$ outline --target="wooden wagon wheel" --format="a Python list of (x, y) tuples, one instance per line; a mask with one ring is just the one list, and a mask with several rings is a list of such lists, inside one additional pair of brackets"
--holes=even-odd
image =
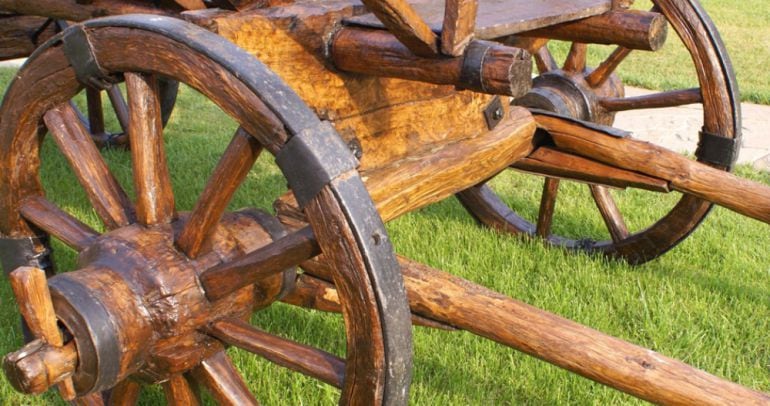
[[(11, 383), (26, 392), (35, 393), (71, 378), (80, 403), (103, 402), (101, 392), (111, 389), (110, 404), (134, 404), (139, 392), (139, 381), (162, 384), (169, 404), (195, 404), (192, 381), (205, 388), (223, 405), (257, 403), (223, 351), (224, 342), (264, 356), (268, 360), (341, 388), (341, 404), (404, 404), (407, 400), (411, 363), (411, 321), (404, 288), (387, 234), (357, 172), (355, 159), (330, 125), (321, 121), (278, 77), (250, 55), (217, 35), (178, 20), (162, 17), (126, 16), (91, 21), (72, 27), (34, 54), (9, 89), (0, 111), (0, 168), (0, 230), (4, 236), (3, 267), (23, 265), (12, 274), (12, 281), (39, 280), (48, 234), (79, 252), (78, 270), (50, 277), (47, 284), (18, 283), (17, 298), (28, 322), (39, 315), (51, 325), (45, 304), (51, 302), (69, 340), (50, 340), (42, 328), (32, 328), (40, 339), (5, 358), (4, 367)], [(191, 213), (176, 213), (162, 138), (157, 76), (171, 78), (198, 90), (238, 122), (239, 127)], [(257, 330), (244, 321), (254, 308), (266, 307), (292, 286), (292, 266), (320, 253), (337, 265), (334, 280), (342, 304), (347, 340), (346, 359)], [(136, 199), (132, 202), (111, 174), (69, 101), (80, 90), (85, 75), (104, 79), (119, 74), (125, 78), (128, 90), (131, 150)], [(225, 213), (226, 206), (263, 148), (272, 153), (302, 205), (312, 227), (285, 235), (272, 216), (249, 212)], [(38, 177), (40, 137), (46, 127), (70, 164), (107, 231), (100, 234), (46, 199)], [(228, 285), (202, 282), (209, 271), (224, 269), (261, 273), (258, 283)], [(92, 58), (72, 58), (84, 53)]]
[[(700, 138), (698, 160), (726, 170), (730, 169), (735, 159), (740, 136), (740, 109), (737, 87), (729, 60), (718, 34), (707, 14), (696, 0), (654, 0), (654, 11), (661, 13), (681, 39), (691, 56), (700, 88), (661, 92), (642, 97), (624, 97), (623, 86), (615, 74), (616, 69), (633, 50), (620, 46), (594, 70), (586, 67), (586, 43), (573, 43), (563, 67), (559, 67), (547, 48), (546, 41), (540, 42), (534, 56), (541, 75), (535, 80), (532, 92), (516, 102), (520, 104), (606, 125), (612, 125), (615, 111), (667, 107), (700, 102), (704, 108), (703, 129)], [(488, 184), (481, 184), (457, 195), (464, 206), (483, 224), (509, 233), (538, 236), (555, 245), (603, 253), (639, 264), (660, 256), (688, 236), (710, 211), (710, 203), (685, 194), (672, 209), (655, 223), (636, 231), (628, 229), (606, 185), (666, 191), (665, 183), (645, 182), (634, 183), (627, 179), (615, 179), (616, 183), (589, 184), (590, 192), (609, 232), (610, 240), (600, 241), (584, 238), (569, 238), (551, 234), (551, 228), (560, 180), (543, 165), (523, 167), (526, 171), (546, 175), (537, 221), (530, 222), (512, 210)], [(554, 163), (559, 169), (557, 176), (590, 182), (592, 176), (606, 181), (610, 174), (606, 168), (590, 165), (591, 171), (587, 171), (586, 160), (551, 149), (542, 150), (544, 161)], [(567, 174), (571, 171), (578, 176), (572, 177)]]

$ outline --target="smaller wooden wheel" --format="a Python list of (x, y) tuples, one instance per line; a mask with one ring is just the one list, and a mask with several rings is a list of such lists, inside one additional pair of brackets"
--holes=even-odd
[[(618, 193), (610, 189), (637, 189), (628, 192), (626, 196), (634, 196), (641, 191), (669, 193), (667, 182), (638, 173), (624, 171), (548, 145), (548, 136), (544, 133), (545, 144), (526, 159), (516, 163), (511, 168), (544, 176), (539, 207), (531, 218), (521, 213), (532, 210), (513, 204), (512, 191), (497, 193), (495, 184), (500, 178), (461, 192), (458, 196), (463, 205), (483, 224), (511, 234), (536, 236), (558, 246), (602, 253), (638, 264), (658, 257), (676, 245), (691, 233), (709, 212), (710, 204), (693, 196), (683, 195), (677, 203), (664, 203), (656, 198), (647, 198), (648, 206), (668, 205), (668, 212), (661, 211), (661, 218), (643, 225), (627, 226), (622, 207), (614, 201)], [(693, 59), (693, 73), (701, 84), (698, 88), (659, 92), (648, 96), (625, 97), (622, 83), (614, 72), (633, 50), (620, 46), (594, 69), (586, 67), (587, 43), (573, 43), (563, 65), (559, 66), (549, 51), (546, 41), (535, 41), (534, 58), (541, 74), (533, 81), (533, 91), (513, 103), (571, 118), (611, 126), (618, 111), (666, 107), (697, 103), (703, 104), (704, 113), (698, 156), (698, 160), (729, 171), (736, 156), (735, 146), (740, 138), (739, 98), (730, 62), (713, 24), (699, 4), (693, 0), (656, 0), (651, 18), (663, 18), (680, 38)], [(561, 235), (553, 232), (557, 203), (565, 179), (587, 184), (588, 193), (580, 196), (593, 200), (606, 228), (603, 240), (595, 235)], [(583, 222), (576, 214), (572, 223)]]
[[(95, 20), (68, 28), (61, 37), (36, 53), (10, 87), (0, 110), (1, 167), (6, 168), (0, 176), (0, 233), (20, 239), (50, 235), (78, 253), (78, 269), (40, 282), (41, 273), (20, 267), (18, 279), (37, 277), (34, 293), (16, 292), (25, 315), (45, 314), (45, 327), (60, 322), (64, 339), (52, 340), (57, 334), (35, 327), (38, 342), (6, 357), (5, 370), (12, 383), (25, 393), (38, 393), (61, 381), (80, 403), (134, 404), (143, 384), (162, 384), (169, 405), (198, 404), (197, 387), (205, 389), (221, 404), (241, 405), (258, 403), (224, 350), (233, 345), (340, 389), (341, 404), (406, 404), (411, 368), (411, 321), (403, 284), (385, 229), (356, 171), (353, 155), (329, 124), (321, 121), (279, 78), (250, 55), (220, 37), (179, 20), (158, 17), (128, 16)], [(162, 76), (184, 83), (201, 92), (240, 125), (191, 211), (178, 211), (164, 145), (159, 81)], [(321, 253), (336, 266), (333, 276), (345, 324), (346, 352), (345, 358), (262, 331), (246, 322), (253, 310), (269, 306), (293, 288), (296, 265)], [(133, 199), (113, 176), (70, 100), (83, 86), (83, 60), (73, 59), (72, 47), (82, 47), (100, 67), (86, 72), (125, 79), (134, 190)], [(263, 149), (272, 153), (304, 210), (311, 227), (286, 231), (273, 216), (251, 209), (227, 212), (227, 205)], [(46, 198), (39, 178), (39, 125), (45, 126), (69, 164), (106, 230), (100, 233)]]

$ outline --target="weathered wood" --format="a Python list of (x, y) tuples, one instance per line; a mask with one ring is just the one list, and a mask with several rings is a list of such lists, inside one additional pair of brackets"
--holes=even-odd
[[(497, 44), (478, 42), (477, 46), (489, 47), (484, 57), (476, 61), (467, 62), (465, 57), (433, 59), (420, 57), (413, 54), (388, 31), (357, 28), (345, 28), (336, 33), (331, 46), (331, 57), (336, 67), (345, 71), (377, 76), (393, 77), (431, 83), (458, 86), (480, 92), (518, 97), (528, 92), (531, 75), (531, 64), (529, 54), (521, 49)], [(465, 76), (480, 76), (480, 84), (468, 83), (463, 80)]]
[(136, 198), (136, 217), (141, 224), (150, 225), (170, 223), (176, 216), (174, 198), (162, 135), (163, 129), (157, 79), (154, 75), (148, 75), (128, 72), (124, 74), (128, 96), (129, 114), (129, 139), (131, 147), (133, 174)]
[(650, 350), (626, 342), (494, 292), (465, 280), (404, 258), (399, 258), (413, 312), (445, 322), (534, 356), (588, 378), (649, 401), (664, 404), (768, 404), (770, 396), (722, 379)]
[[(476, 20), (475, 37), (481, 39), (494, 39), (521, 32), (597, 15), (610, 10), (611, 0), (538, 0), (536, 4), (526, 1), (512, 0), (483, 0), (479, 2)], [(441, 32), (444, 15), (444, 1), (412, 1), (412, 6), (416, 11), (427, 23), (434, 32)], [(377, 28), (385, 26), (372, 15), (364, 15), (347, 19), (348, 23)]]
[(65, 244), (71, 247), (77, 251), (81, 251), (90, 245), (99, 235), (97, 232), (74, 217), (65, 212), (44, 198), (35, 196), (24, 200), (20, 209), (22, 216), (29, 221), (47, 233), (59, 239)]
[(188, 379), (183, 375), (179, 374), (173, 376), (167, 381), (161, 384), (167, 401), (170, 406), (196, 406), (200, 404), (200, 397), (196, 390)]
[(233, 292), (260, 279), (268, 277), (294, 266), (320, 253), (310, 228), (306, 227), (266, 246), (237, 259), (212, 268), (207, 270), (200, 275), (200, 282), (204, 289), (208, 298), (213, 301), (228, 296)]
[(441, 36), (441, 52), (447, 55), (456, 56), (461, 55), (472, 38), (475, 30), (476, 17), (478, 6), (478, 0), (447, 0), (445, 4), (445, 14), (442, 27)]
[(226, 343), (261, 356), (276, 364), (312, 377), (340, 389), (344, 382), (345, 361), (336, 356), (315, 348), (291, 341), (259, 330), (242, 320), (218, 320), (205, 331)]
[(702, 92), (700, 88), (687, 89), (661, 92), (640, 96), (621, 98), (603, 98), (599, 100), (599, 104), (605, 109), (612, 112), (632, 110), (643, 109), (672, 107), (703, 102)]
[(521, 36), (541, 37), (560, 40), (600, 44), (616, 44), (626, 48), (650, 51), (655, 51), (660, 49), (666, 41), (668, 24), (666, 18), (659, 13), (636, 10), (618, 10), (575, 21), (559, 24), (517, 34)]
[[(44, 270), (31, 267), (21, 267), (10, 273), (9, 277), (11, 286), (21, 313), (28, 327), (33, 334), (53, 347), (60, 347), (64, 345), (63, 338), (57, 324), (57, 320), (47, 282), (47, 278)], [(59, 385), (60, 393), (65, 400), (71, 400), (76, 396), (72, 381), (65, 378)], [(53, 368), (48, 372), (55, 377), (62, 377), (68, 373), (64, 367), (58, 369), (58, 373), (53, 373), (57, 370)], [(71, 353), (70, 356), (62, 355), (62, 362), (58, 365), (73, 365)], [(58, 381), (53, 379), (49, 386)]]
[(135, 13), (150, 14), (171, 15), (174, 10), (160, 8), (140, 0), (96, 0), (90, 1), (64, 0), (43, 0), (32, 2), (25, 0), (0, 0), (0, 10), (10, 11), (26, 15), (42, 16), (71, 21), (80, 21), (110, 15), (131, 14)]
[(124, 133), (129, 133), (130, 118), (130, 114), (128, 110), (128, 106), (118, 85), (112, 85), (107, 90), (107, 94), (120, 126)]
[(586, 68), (587, 48), (587, 44), (575, 42), (572, 44), (563, 66), (563, 70), (572, 73), (582, 73)]
[[(679, 154), (653, 144), (628, 138), (620, 138), (554, 117), (535, 115), (539, 125), (550, 133), (559, 149), (587, 157), (623, 169), (666, 180), (670, 182), (672, 189), (695, 196), (764, 222), (770, 223), (770, 187), (738, 177), (734, 175), (687, 158)], [(741, 196), (740, 200), (734, 197)]]
[(84, 127), (76, 112), (69, 104), (65, 103), (47, 112), (43, 118), (57, 145), (70, 164), (93, 206), (97, 213), (108, 228), (112, 229), (129, 224), (133, 218), (133, 212), (128, 197), (110, 172), (89, 134)]
[(100, 90), (95, 88), (87, 87), (86, 92), (87, 110), (88, 128), (92, 136), (96, 137), (105, 132), (105, 125), (102, 99)]
[(536, 227), (536, 234), (542, 238), (546, 238), (550, 235), (560, 181), (556, 178), (546, 177), (544, 183), (538, 215)]
[(625, 188), (630, 187), (659, 192), (670, 192), (670, 187), (667, 181), (624, 170), (575, 155), (566, 153), (550, 147), (540, 147), (525, 158), (512, 163), (513, 168), (531, 173), (581, 182), (597, 184), (618, 188)]
[(136, 381), (132, 379), (126, 379), (120, 383), (110, 391), (109, 398), (109, 406), (133, 406), (137, 403), (141, 390), (141, 385)]
[[(73, 341), (62, 347), (44, 343), (40, 338), (27, 344), (19, 350), (6, 355), (3, 360), (3, 370), (8, 381), (15, 390), (28, 394), (39, 394), (45, 392), (54, 385), (68, 379), (76, 369), (78, 359), (77, 350)], [(72, 389), (71, 379), (68, 383), (60, 384), (60, 388), (69, 386), (68, 390)], [(74, 395), (74, 390), (69, 394), (71, 400)], [(63, 391), (62, 396), (66, 396)]]
[(436, 56), (439, 54), (438, 43), (438, 37), (432, 32), (430, 28), (415, 11), (410, 4), (403, 0), (361, 0), (367, 7), (393, 35), (410, 50), (416, 55), (427, 57)]
[(204, 9), (207, 7), (202, 0), (174, 0), (174, 2), (186, 10), (197, 10)]
[(39, 46), (55, 34), (55, 28), (53, 24), (45, 25), (48, 19), (43, 17), (29, 16), (0, 16), (0, 60), (4, 60), (24, 57), (28, 56)]
[(623, 47), (618, 47), (595, 69), (586, 76), (586, 82), (593, 87), (598, 87), (606, 82), (631, 52), (631, 49)]
[(614, 201), (608, 189), (602, 186), (596, 185), (588, 185), (593, 198), (613, 241), (617, 242), (621, 241), (629, 236), (627, 227), (620, 211)]
[(232, 197), (247, 175), (262, 150), (261, 146), (258, 141), (240, 128), (236, 132), (209, 179), (194, 208), (179, 236), (176, 243), (189, 257), (194, 258), (199, 255), (211, 230), (219, 221)]
[(200, 366), (196, 367), (190, 372), (190, 376), (201, 386), (206, 388), (212, 396), (219, 404), (226, 405), (258, 405), (259, 403), (249, 391), (229, 357), (224, 352), (220, 352), (215, 355), (203, 361)]

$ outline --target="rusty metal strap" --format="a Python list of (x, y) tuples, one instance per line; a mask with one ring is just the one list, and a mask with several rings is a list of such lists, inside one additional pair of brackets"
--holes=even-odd
[(700, 161), (731, 169), (736, 161), (740, 147), (739, 140), (718, 135), (702, 130), (700, 133), (699, 142), (695, 154)]
[(292, 190), (301, 208), (319, 193), (323, 187), (342, 174), (357, 168), (358, 162), (352, 153), (333, 127), (329, 122), (323, 121), (314, 127), (306, 129), (291, 138), (276, 155), (276, 163), (285, 175)]
[(86, 32), (82, 25), (74, 25), (65, 30), (62, 38), (63, 46), (63, 50), (70, 64), (73, 68), (77, 78), (80, 83), (88, 87), (105, 90), (118, 81), (109, 75), (99, 64), (95, 56)]
[(492, 44), (484, 41), (471, 41), (466, 50), (460, 73), (459, 82), (459, 87), (461, 88), (486, 92), (483, 82), (482, 73), (482, 69), (485, 57)]

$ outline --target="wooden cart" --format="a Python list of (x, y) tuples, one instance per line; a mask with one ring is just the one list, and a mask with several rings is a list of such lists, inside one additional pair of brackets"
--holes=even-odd
[[(659, 403), (770, 403), (770, 397), (493, 292), (446, 273), (395, 255), (382, 223), (455, 194), (479, 222), (506, 232), (542, 237), (552, 244), (604, 253), (636, 264), (659, 256), (689, 235), (715, 203), (770, 223), (770, 189), (730, 175), (740, 140), (739, 99), (730, 63), (712, 23), (696, 0), (655, 0), (651, 11), (630, 10), (630, 1), (606, 0), (427, 0), (409, 4), (400, 0), (256, 1), (0, 0), (0, 59), (31, 55), (6, 93), (0, 113), (0, 250), (32, 342), (4, 359), (5, 376), (22, 393), (40, 393), (57, 384), (64, 398), (80, 404), (134, 404), (142, 385), (161, 383), (170, 404), (196, 404), (198, 384), (223, 404), (256, 404), (223, 349), (232, 345), (339, 388), (341, 404), (406, 404), (411, 374), (411, 324), (467, 330), (641, 398)], [(173, 106), (179, 82), (194, 88), (240, 124), (191, 212), (177, 212), (161, 134)], [(612, 126), (616, 111), (701, 103), (705, 112), (696, 161), (639, 140)], [(245, 322), (251, 313), (278, 301), (343, 314), (347, 344), (346, 358), (263, 332)], [(656, 51), (667, 41), (680, 41), (690, 54), (699, 87), (628, 98), (615, 69), (633, 51)], [(47, 199), (38, 175), (40, 143), (48, 132), (75, 173), (106, 230), (101, 234)], [(609, 231), (606, 242), (552, 235), (551, 228), (559, 181), (586, 182)], [(275, 196), (275, 215), (252, 209), (227, 212), (228, 203), (263, 149), (272, 154), (291, 191)], [(608, 187), (683, 193), (681, 200), (661, 219), (638, 230), (629, 230), (608, 191)], [(519, 216), (493, 191), (493, 178), (510, 167), (545, 177), (540, 209), (532, 223)], [(127, 144), (132, 159), (134, 198), (130, 198), (108, 169), (97, 146)], [(48, 238), (52, 236), (78, 252), (78, 271), (54, 275)], [(618, 46), (598, 67), (586, 67), (587, 44), (613, 44)], [(106, 91), (122, 127), (110, 132), (105, 125), (101, 93)], [(566, 60), (559, 66), (547, 47), (549, 40), (572, 41)], [(85, 90), (88, 110), (80, 112), (70, 100)], [(539, 74), (532, 78), (533, 58)]]

